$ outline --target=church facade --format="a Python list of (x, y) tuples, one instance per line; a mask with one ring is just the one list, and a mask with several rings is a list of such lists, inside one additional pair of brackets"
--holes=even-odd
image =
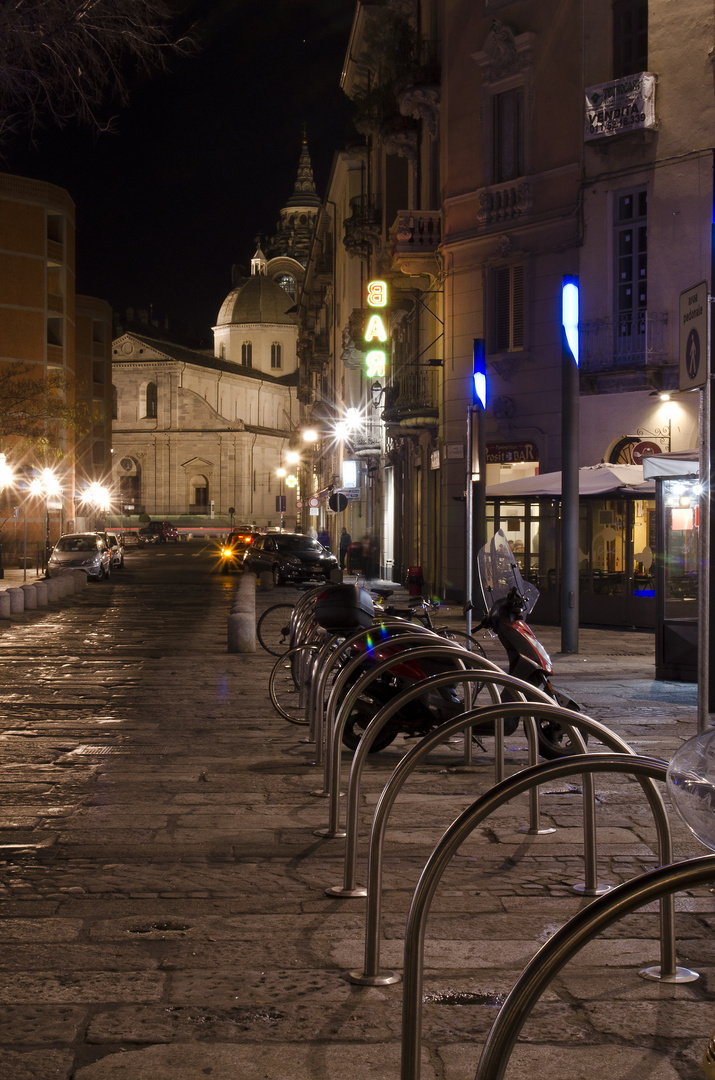
[(113, 485), (118, 508), (124, 524), (140, 514), (194, 526), (229, 523), (296, 526), (296, 489), (286, 483), (292, 468), (287, 462), (289, 444), (295, 444), (301, 419), (298, 391), (298, 325), (294, 302), (303, 279), (310, 237), (319, 207), (305, 136), (294, 191), (281, 213), (276, 235), (266, 244), (270, 257), (259, 246), (252, 260), (250, 278), (234, 276), (233, 287), (218, 311), (212, 352), (190, 349), (157, 338), (154, 331), (124, 333), (112, 345)]

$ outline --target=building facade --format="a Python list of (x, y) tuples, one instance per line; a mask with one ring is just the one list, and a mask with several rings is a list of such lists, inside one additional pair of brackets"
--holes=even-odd
[[(3, 544), (6, 550), (21, 546), (26, 523), (30, 543), (54, 541), (62, 531), (85, 527), (86, 511), (83, 496), (90, 482), (105, 482), (110, 471), (111, 436), (109, 343), (111, 339), (111, 311), (104, 301), (75, 295), (75, 206), (68, 192), (48, 183), (4, 174), (0, 175), (0, 364), (5, 372), (15, 369), (40, 385), (56, 376), (56, 390), (69, 407), (83, 406), (84, 419), (76, 429), (48, 419), (40, 438), (31, 442), (17, 434), (0, 433), (2, 449), (18, 480), (3, 493)], [(52, 469), (60, 489), (50, 495), (29, 496), (26, 485), (44, 469)], [(42, 387), (34, 403), (41, 409)]]
[[(562, 468), (562, 286), (565, 278), (578, 279), (580, 290), (580, 465), (639, 462), (644, 454), (691, 448), (698, 443), (698, 394), (680, 393), (679, 296), (692, 285), (711, 278), (714, 114), (711, 51), (714, 11), (702, 0), (678, 7), (647, 0), (600, 0), (589, 5), (544, 5), (528, 0), (391, 0), (358, 3), (342, 76), (342, 89), (353, 99), (358, 139), (336, 159), (301, 298), (302, 325), (318, 328), (301, 353), (301, 381), (325, 424), (317, 450), (323, 482), (345, 458), (356, 460), (359, 491), (350, 513), (379, 532), (383, 571), (404, 581), (409, 565), (420, 565), (427, 588), (443, 597), (462, 599), (465, 585), (466, 492), (476, 477), (468, 474), (467, 415), (473, 406), (474, 344), (486, 354), (487, 410), (473, 419), (486, 446), (486, 485)], [(615, 499), (583, 516), (580, 557), (585, 581), (597, 571), (633, 584), (653, 548), (651, 499), (641, 500), (631, 518)], [(541, 585), (559, 578), (558, 550), (539, 556), (539, 507), (512, 504), (499, 521), (516, 548), (529, 553)], [(373, 377), (364, 333), (370, 310), (366, 288), (373, 279), (386, 282), (384, 375)], [(357, 409), (363, 419), (337, 451), (329, 426), (344, 419), (346, 408)]]

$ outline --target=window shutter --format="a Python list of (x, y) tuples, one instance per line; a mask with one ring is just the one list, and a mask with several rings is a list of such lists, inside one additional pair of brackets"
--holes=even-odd
[(511, 268), (512, 272), (512, 320), (511, 349), (520, 351), (524, 346), (524, 279), (523, 266), (518, 265)]
[(510, 282), (510, 267), (502, 267), (495, 270), (494, 275), (494, 335), (493, 346), (495, 352), (509, 351), (509, 336)]

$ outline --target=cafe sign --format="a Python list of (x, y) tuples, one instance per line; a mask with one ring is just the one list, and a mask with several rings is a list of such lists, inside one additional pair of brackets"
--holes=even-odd
[(487, 444), (486, 449), (486, 464), (492, 464), (529, 463), (538, 464), (538, 447), (532, 442), (521, 442), (519, 443)]
[(585, 141), (591, 141), (638, 130), (654, 129), (656, 125), (655, 110), (655, 96), (656, 76), (647, 72), (636, 74), (587, 88), (585, 94)]
[(384, 346), (387, 342), (388, 336), (383, 319), (384, 309), (387, 305), (387, 286), (386, 282), (378, 280), (368, 282), (366, 299), (368, 305), (371, 310), (368, 314), (364, 338), (368, 345), (368, 349), (365, 360), (366, 366), (366, 377), (371, 378), (384, 378), (386, 374), (386, 352)]

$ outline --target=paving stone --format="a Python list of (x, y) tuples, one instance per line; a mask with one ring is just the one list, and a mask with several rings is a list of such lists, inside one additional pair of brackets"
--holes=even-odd
[[(210, 1075), (212, 1080), (264, 1080), (268, 1077), (282, 1077), (286, 1080), (313, 1080), (319, 1076), (338, 1075), (349, 1061), (353, 1074), (373, 1080), (393, 1080), (399, 1073), (399, 1049), (393, 1044), (375, 1044), (367, 1045), (324, 1042), (306, 1043), (229, 1045), (212, 1045), (187, 1043), (152, 1047), (120, 1054), (111, 1054), (99, 1061), (77, 1071), (73, 1080), (196, 1080), (197, 1076)], [(437, 1080), (437, 1074), (425, 1055), (422, 1070), (422, 1080)]]
[[(650, 1080), (680, 1080), (681, 1075), (674, 1062), (669, 1061), (667, 1055), (657, 1053), (645, 1048), (632, 1048), (625, 1046), (548, 1046), (518, 1045), (509, 1059), (508, 1074), (511, 1080), (553, 1080), (557, 1077), (575, 1077), (579, 1080), (632, 1080), (633, 1076), (646, 1077)], [(447, 1076), (471, 1076), (475, 1072), (482, 1047), (447, 1046), (438, 1051)]]
[(68, 1080), (72, 1074), (73, 1062), (73, 1052), (66, 1050), (57, 1050), (17, 1051), (4, 1049), (0, 1065), (0, 1080)]
[(164, 990), (165, 976), (151, 972), (121, 973), (111, 971), (72, 973), (59, 975), (18, 971), (12, 974), (0, 971), (0, 1004), (34, 1004), (42, 1002), (51, 1004), (150, 1001), (160, 1000)]
[(36, 1045), (59, 1042), (70, 1044), (76, 1039), (81, 1027), (86, 1023), (86, 1012), (83, 1008), (72, 1006), (61, 1006), (9, 1005), (5, 1004), (0, 1014), (0, 1041), (4, 1047), (10, 1044), (23, 1044)]

